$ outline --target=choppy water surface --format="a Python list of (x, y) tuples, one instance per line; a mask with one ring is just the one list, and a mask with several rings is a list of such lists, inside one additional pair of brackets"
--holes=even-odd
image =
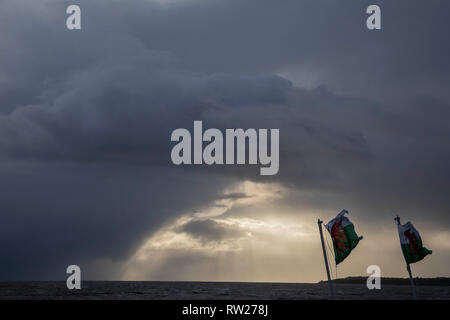
[[(327, 284), (262, 283), (203, 282), (96, 282), (82, 282), (82, 290), (67, 290), (65, 282), (8, 282), (0, 283), (0, 299), (178, 299), (194, 300), (199, 299), (256, 299), (328, 299), (328, 289)], [(382, 290), (368, 290), (364, 284), (336, 284), (337, 299), (411, 299), (411, 291), (409, 286), (401, 285), (382, 285)], [(450, 299), (450, 286), (417, 286), (418, 299)]]

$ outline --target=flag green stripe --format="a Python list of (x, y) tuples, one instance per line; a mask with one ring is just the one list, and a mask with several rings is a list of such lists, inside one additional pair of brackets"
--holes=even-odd
[(419, 248), (420, 246), (420, 251), (415, 251), (410, 248), (409, 244), (403, 244), (401, 245), (403, 254), (406, 261), (409, 264), (417, 262), (423, 259), (427, 255), (432, 253), (432, 251), (427, 249), (423, 247), (421, 241), (419, 241), (420, 243)]

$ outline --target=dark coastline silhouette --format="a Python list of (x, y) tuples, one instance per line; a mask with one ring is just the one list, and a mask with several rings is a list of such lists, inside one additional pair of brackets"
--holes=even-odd
[[(441, 286), (450, 287), (450, 278), (446, 277), (427, 278), (415, 277), (414, 280), (415, 285), (420, 286)], [(409, 278), (399, 278), (381, 277), (381, 283), (387, 285), (410, 285), (410, 281)], [(345, 278), (333, 279), (333, 283), (357, 284), (365, 284), (367, 280), (367, 277), (347, 277)], [(321, 283), (326, 282), (325, 280), (318, 282)]]

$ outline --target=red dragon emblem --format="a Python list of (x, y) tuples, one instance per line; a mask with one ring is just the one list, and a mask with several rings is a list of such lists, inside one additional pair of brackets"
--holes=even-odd
[(347, 238), (342, 226), (342, 220), (341, 218), (338, 222), (334, 223), (331, 229), (331, 233), (335, 246), (337, 253), (339, 254), (347, 250)]
[(409, 242), (409, 248), (414, 252), (419, 252), (420, 250), (419, 243), (416, 234), (409, 229), (403, 233), (408, 238)]

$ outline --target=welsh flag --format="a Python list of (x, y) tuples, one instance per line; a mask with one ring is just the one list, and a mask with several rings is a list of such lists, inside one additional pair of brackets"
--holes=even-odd
[(348, 214), (348, 210), (342, 210), (338, 215), (327, 224), (325, 226), (329, 232), (333, 241), (333, 244), (336, 264), (338, 264), (344, 260), (357, 245), (363, 237), (359, 237), (354, 230), (354, 226), (347, 217), (343, 215)]
[(407, 264), (415, 263), (423, 259), (427, 255), (432, 253), (432, 251), (427, 249), (428, 248), (423, 247), (421, 238), (419, 233), (410, 222), (405, 223), (407, 224), (402, 225), (398, 222), (398, 229), (401, 246), (403, 254)]

